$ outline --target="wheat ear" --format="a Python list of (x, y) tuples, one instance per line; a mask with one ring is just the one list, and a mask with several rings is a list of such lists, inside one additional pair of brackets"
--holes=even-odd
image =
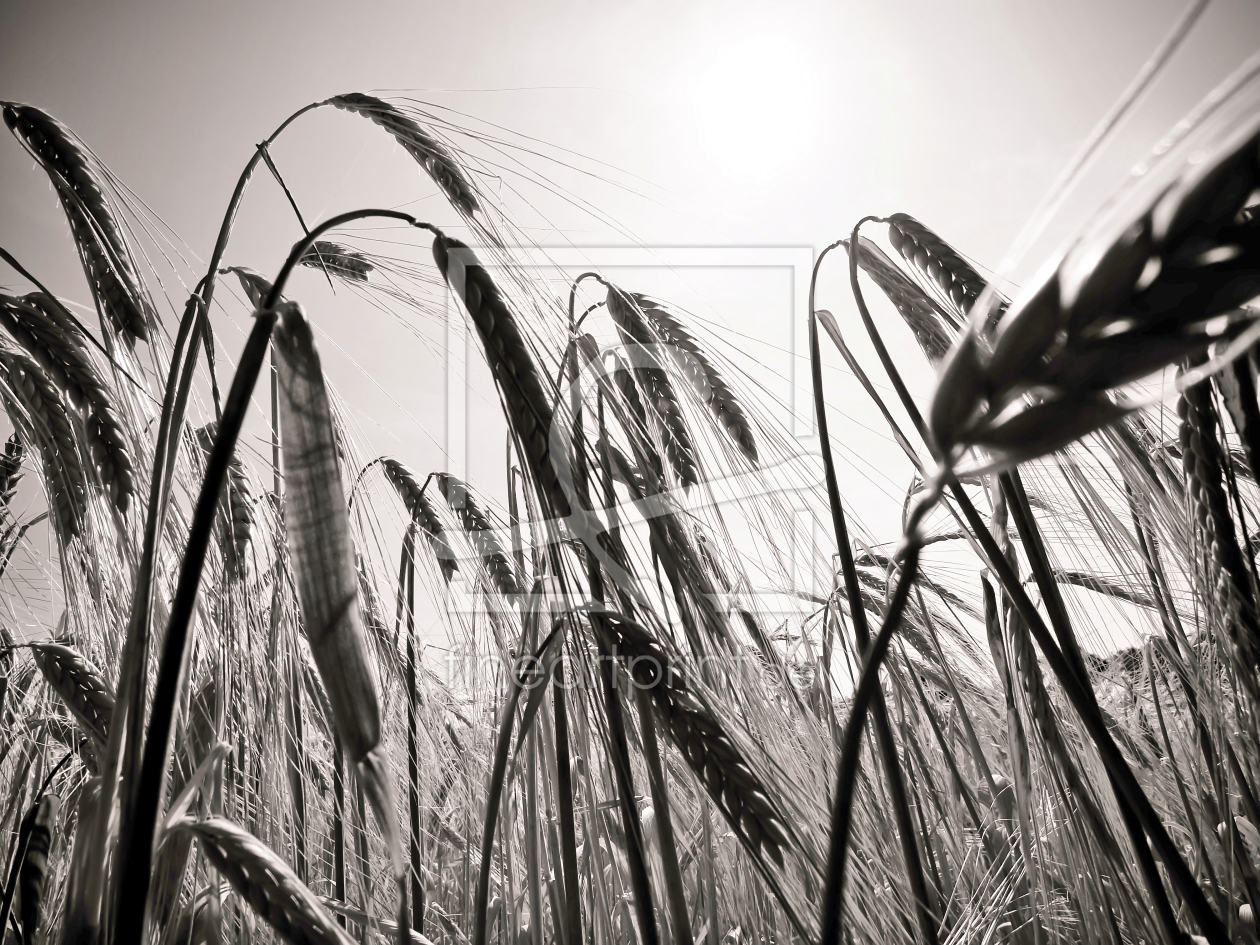
[(115, 706), (115, 697), (113, 691), (98, 668), (75, 649), (59, 643), (30, 643), (32, 655), (37, 666), (45, 679), (70, 710), (85, 732), (95, 740), (100, 750), (108, 743), (109, 729)]
[(419, 525), (429, 543), (445, 581), (449, 583), (457, 569), (457, 564), (443, 525), (432, 503), (426, 495), (418, 478), (411, 469), (398, 461), (387, 457), (382, 457), (381, 464), (383, 472), (400, 497), (411, 516)]
[(44, 794), (32, 810), (27, 844), (19, 875), (19, 889), (21, 894), (20, 915), (22, 930), (22, 945), (34, 945), (44, 912), (48, 881), (50, 873), (48, 860), (62, 799), (56, 795)]
[[(243, 576), (246, 558), (246, 553), (255, 519), (252, 490), (243, 464), (235, 452), (229, 465), (227, 481), (223, 489), (224, 518), (221, 523), (220, 537), (226, 565), (232, 575)], [(196, 430), (197, 444), (208, 459), (217, 433), (217, 422), (213, 421)]]
[(967, 315), (988, 282), (961, 255), (929, 228), (908, 214), (896, 213), (888, 218), (888, 240), (900, 254), (935, 282), (963, 315)]
[[(958, 325), (936, 302), (929, 297), (890, 260), (876, 244), (864, 237), (859, 237), (858, 264), (866, 272), (892, 303), (914, 334), (920, 346), (931, 363), (936, 367), (948, 352)], [(842, 243), (848, 250), (848, 240)]]
[(553, 417), (550, 399), (547, 395), (534, 357), (520, 330), (517, 320), (490, 275), (467, 245), (436, 231), (433, 246), (434, 261), (443, 277), (461, 298), (477, 330), (486, 357), (500, 390), (511, 428), (517, 438), (535, 481), (557, 515), (566, 516), (571, 511), (568, 495), (560, 482), (551, 454), (550, 435)]
[(606, 305), (624, 341), (629, 347), (634, 377), (647, 397), (648, 404), (659, 421), (665, 453), (680, 482), (686, 487), (699, 483), (699, 472), (696, 464), (694, 444), (669, 377), (650, 346), (655, 343), (633, 296), (609, 284)]
[(210, 862), (277, 934), (292, 945), (354, 945), (354, 941), (320, 903), (318, 899), (285, 862), (263, 842), (234, 823), (221, 817), (197, 822), (185, 822), (176, 829), (189, 833), (200, 841), (202, 851)]
[[(1260, 176), (1260, 112), (1249, 103), (1252, 89), (1234, 95), (1167, 153), (1172, 156), (1136, 168), (1131, 189), (1092, 221), (1061, 258), (1022, 293), (1000, 319), (990, 349), (974, 319), (946, 358), (929, 414), (932, 434), (943, 454), (956, 455), (968, 446), (981, 446), (1010, 463), (1048, 453), (1129, 413), (1104, 393), (1203, 351), (1228, 327), (1229, 313), (1259, 293), (1260, 229), (1240, 217)], [(1009, 410), (1032, 388), (1039, 396), (1020, 410)]]
[(83, 411), (88, 450), (113, 501), (120, 512), (126, 512), (135, 489), (133, 465), (126, 435), (105, 383), (91, 360), (81, 331), (58, 301), (41, 291), (18, 298), (0, 294), (0, 324), (33, 356), (54, 384), (68, 396), (72, 404)]
[(1189, 496), (1198, 533), (1210, 555), (1209, 579), (1224, 617), (1223, 625), (1235, 649), (1235, 663), (1245, 683), (1254, 693), (1258, 692), (1256, 672), (1257, 660), (1260, 656), (1260, 631), (1250, 575), (1238, 545), (1234, 522), (1223, 482), (1223, 451), (1216, 433), (1218, 420), (1209, 385), (1201, 383), (1187, 388), (1178, 401), (1180, 443)]
[(36, 107), (6, 102), (2, 110), (6, 124), (27, 146), (40, 162), (53, 183), (64, 209), (89, 282), (102, 310), (114, 327), (130, 343), (147, 340), (152, 316), (123, 234), (101, 180), (104, 176), (98, 162), (66, 126)]
[(649, 692), (667, 732), (749, 851), (755, 855), (763, 853), (783, 867), (783, 849), (789, 845), (784, 819), (768, 796), (764, 786), (727, 735), (723, 724), (691, 688), (685, 668), (669, 655), (644, 627), (617, 615), (608, 615), (600, 622), (608, 629), (618, 654), (626, 659), (637, 684)]
[(331, 706), (339, 740), (358, 767), (359, 780), (369, 798), (388, 847), (392, 869), (402, 894), (404, 871), (389, 761), (381, 742), (380, 708), (370, 663), (358, 594), (358, 581), (329, 394), (309, 323), (295, 302), (280, 305), (273, 340), (277, 370), (279, 411), (285, 479), (284, 517), (305, 631)]
[(517, 595), (521, 593), (513, 568), (486, 515), (465, 482), (450, 473), (433, 473), (433, 479), (447, 504), (457, 516), (471, 545), (486, 568), (500, 593), (507, 595)]
[(449, 149), (398, 108), (376, 97), (361, 93), (348, 93), (334, 97), (328, 101), (336, 107), (368, 118), (391, 134), (443, 191), (451, 202), (466, 215), (471, 215), (480, 208), (473, 189), (464, 172)]
[(334, 242), (326, 241), (316, 241), (300, 259), (298, 264), (325, 271), (349, 281), (367, 282), (369, 275), (375, 268), (366, 257)]
[[(699, 396), (710, 408), (718, 421), (748, 459), (755, 464), (758, 458), (754, 434), (742, 404), (703, 349), (678, 318), (663, 307), (642, 295), (636, 293), (634, 297), (640, 311), (650, 324), (661, 343), (667, 345)], [(644, 344), (653, 342), (643, 339), (636, 339)]]
[(22, 466), (26, 451), (21, 439), (16, 432), (9, 436), (5, 444), (4, 452), (0, 459), (0, 504), (8, 506), (16, 492), (17, 484), (22, 476)]
[(15, 428), (26, 439), (38, 445), (43, 463), (45, 479), (61, 536), (67, 541), (80, 533), (87, 506), (86, 478), (80, 460), (70, 416), (56, 389), (36, 363), (23, 355), (12, 352), (0, 352), (0, 366), (8, 380), (8, 390), (2, 396)]

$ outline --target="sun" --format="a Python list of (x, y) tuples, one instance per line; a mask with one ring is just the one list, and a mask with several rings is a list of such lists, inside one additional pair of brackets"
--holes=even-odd
[(696, 128), (704, 149), (723, 175), (746, 184), (770, 178), (798, 161), (809, 145), (817, 119), (814, 72), (809, 49), (800, 41), (774, 35), (746, 35), (723, 42), (698, 61), (688, 91)]

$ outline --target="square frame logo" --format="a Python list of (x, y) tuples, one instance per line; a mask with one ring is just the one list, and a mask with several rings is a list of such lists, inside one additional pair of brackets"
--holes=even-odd
[[(691, 269), (763, 270), (789, 273), (789, 292), (781, 310), (789, 323), (789, 428), (802, 454), (818, 454), (818, 447), (810, 384), (808, 348), (808, 292), (816, 250), (806, 246), (683, 246), (649, 247), (596, 245), (547, 247), (523, 245), (506, 247), (518, 257), (511, 264), (514, 269), (535, 269), (548, 272), (615, 271), (620, 269), (657, 270), (679, 273)], [(448, 472), (465, 479), (469, 463), (469, 359), (480, 356), (462, 305), (448, 289), (445, 337), (445, 386), (444, 447)], [(816, 551), (821, 545), (820, 524), (815, 514), (798, 501), (794, 513), (794, 525), (800, 537), (809, 536), (808, 547)], [(446, 604), (448, 611), (468, 613), (479, 606), (458, 580), (449, 587)], [(807, 565), (799, 565), (793, 577), (800, 587), (812, 583), (813, 576)], [(481, 262), (492, 272), (500, 267), (483, 258)]]

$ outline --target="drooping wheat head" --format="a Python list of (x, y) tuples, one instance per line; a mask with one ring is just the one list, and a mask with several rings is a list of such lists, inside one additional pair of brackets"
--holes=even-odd
[(263, 842), (234, 823), (221, 818), (182, 823), (177, 829), (197, 838), (205, 856), (264, 921), (290, 945), (350, 945), (354, 942), (285, 861)]
[(29, 644), (36, 665), (48, 683), (63, 701), (85, 733), (94, 740), (98, 748), (103, 749), (108, 742), (110, 724), (113, 716), (115, 701), (113, 690), (97, 667), (76, 650), (64, 644), (50, 642)]
[(109, 322), (129, 344), (147, 340), (153, 318), (142, 284), (136, 273), (131, 254), (106, 189), (102, 184), (104, 176), (96, 160), (67, 127), (40, 109), (15, 103), (4, 103), (3, 114), (6, 124), (27, 146), (47, 172), (62, 203), (92, 291)]
[(519, 595), (521, 591), (513, 568), (488, 518), (465, 482), (450, 473), (433, 473), (433, 479), (444, 499), (460, 521), (467, 539), (489, 574), (499, 593), (506, 595)]
[(445, 581), (449, 582), (458, 568), (443, 525), (432, 502), (425, 493), (419, 479), (407, 466), (391, 458), (383, 457), (380, 462), (385, 476), (398, 493), (413, 520), (417, 522), (426, 536)]
[(699, 480), (695, 449), (690, 432), (667, 372), (652, 347), (660, 343), (653, 337), (633, 296), (610, 284), (607, 296), (607, 308), (627, 345), (635, 379), (646, 396), (646, 402), (658, 422), (665, 453), (680, 484), (687, 487), (697, 484)]
[(16, 430), (27, 440), (38, 446), (43, 464), (45, 481), (56, 516), (59, 532), (67, 542), (81, 532), (87, 507), (87, 486), (70, 415), (57, 390), (35, 362), (23, 355), (11, 352), (0, 352), (0, 366), (7, 381), (7, 389), (3, 394), (3, 401)]
[(313, 243), (310, 250), (299, 259), (300, 264), (315, 269), (320, 269), (344, 279), (357, 282), (367, 282), (369, 275), (375, 268), (363, 255), (333, 242), (320, 240)]
[(858, 263), (890, 300), (914, 334), (925, 354), (934, 366), (938, 365), (948, 351), (957, 328), (957, 322), (949, 316), (890, 260), (876, 244), (862, 236), (859, 242)]
[(390, 133), (442, 190), (454, 206), (468, 217), (479, 209), (479, 203), (464, 171), (448, 148), (398, 108), (376, 97), (362, 93), (349, 93), (336, 96), (329, 100), (335, 107), (367, 117)]

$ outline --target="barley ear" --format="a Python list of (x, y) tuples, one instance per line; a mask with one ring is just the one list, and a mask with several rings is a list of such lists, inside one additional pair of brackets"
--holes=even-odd
[(76, 650), (61, 643), (32, 643), (30, 647), (35, 663), (52, 689), (58, 694), (86, 734), (93, 739), (98, 751), (103, 751), (109, 740), (109, 728), (115, 705), (115, 694), (98, 668)]
[(70, 415), (56, 388), (35, 362), (17, 352), (0, 352), (0, 367), (8, 382), (7, 389), (0, 394), (14, 427), (25, 440), (38, 446), (41, 456), (45, 483), (58, 528), (65, 542), (80, 534), (87, 509), (86, 480)]
[(154, 315), (135, 270), (131, 254), (103, 182), (107, 175), (93, 155), (66, 126), (38, 108), (7, 102), (3, 108), (3, 117), (10, 130), (24, 142), (46, 171), (61, 201), (90, 286), (104, 314), (129, 345), (147, 340)]
[(434, 480), (440, 492), (452, 510), (460, 520), (469, 541), (485, 566), (500, 593), (506, 595), (519, 595), (521, 591), (513, 568), (488, 518), (465, 483), (457, 477), (448, 473), (434, 473)]
[(606, 305), (624, 341), (634, 368), (634, 377), (648, 397), (648, 405), (658, 420), (665, 453), (681, 484), (686, 488), (698, 484), (699, 478), (694, 443), (669, 377), (651, 347), (656, 343), (634, 296), (609, 284)]
[(8, 506), (16, 492), (17, 484), (22, 475), (22, 466), (26, 451), (21, 439), (16, 432), (11, 434), (5, 444), (4, 453), (0, 458), (0, 504)]
[(409, 467), (392, 458), (382, 457), (381, 465), (386, 477), (393, 486), (414, 520), (420, 527), (429, 543), (445, 581), (449, 583), (457, 569), (457, 564), (443, 525), (432, 502), (424, 492), (419, 480)]
[(866, 272), (892, 303), (915, 336), (926, 356), (933, 366), (938, 366), (950, 348), (953, 333), (957, 330), (957, 322), (948, 315), (890, 260), (875, 243), (864, 237), (859, 237), (858, 264)]
[(380, 712), (358, 597), (358, 579), (329, 396), (309, 322), (295, 302), (282, 305), (273, 337), (277, 359), (282, 454), (285, 474), (284, 517), (304, 628), (343, 746), (358, 768), (392, 855), (396, 877), (402, 874), (402, 859), (387, 756), (380, 749)]
[(322, 906), (318, 899), (285, 862), (263, 842), (234, 823), (221, 818), (213, 818), (199, 822), (185, 822), (176, 829), (187, 832), (200, 841), (203, 853), (213, 866), (226, 878), (233, 888), (278, 935), (291, 945), (354, 945), (354, 941)]
[(21, 894), (20, 915), (23, 945), (34, 945), (39, 927), (43, 917), (49, 872), (48, 859), (61, 803), (60, 797), (50, 794), (44, 794), (32, 810), (28, 842), (19, 875), (19, 889)]
[(551, 455), (552, 398), (548, 395), (531, 349), (521, 332), (517, 319), (488, 272), (467, 245), (437, 232), (432, 250), (438, 270), (464, 303), (477, 330), (486, 357), (499, 387), (510, 427), (518, 440), (535, 481), (557, 515), (568, 515), (570, 511), (569, 497), (561, 483)]
[(468, 217), (480, 209), (477, 197), (463, 169), (456, 160), (450, 149), (398, 108), (376, 97), (362, 93), (348, 93), (333, 97), (328, 101), (337, 108), (367, 117), (391, 134), (396, 140), (436, 183), (454, 206)]
[(908, 214), (897, 213), (888, 217), (889, 241), (902, 256), (935, 282), (963, 316), (968, 313), (986, 285), (986, 280), (961, 255), (929, 228)]
[(715, 418), (748, 459), (755, 464), (758, 458), (755, 437), (742, 404), (700, 345), (677, 317), (660, 305), (641, 295), (634, 295), (641, 312), (691, 383), (697, 394), (709, 407)]
[(325, 241), (315, 241), (311, 247), (299, 260), (299, 264), (324, 271), (349, 281), (368, 282), (369, 273), (376, 269), (365, 256), (333, 242)]

